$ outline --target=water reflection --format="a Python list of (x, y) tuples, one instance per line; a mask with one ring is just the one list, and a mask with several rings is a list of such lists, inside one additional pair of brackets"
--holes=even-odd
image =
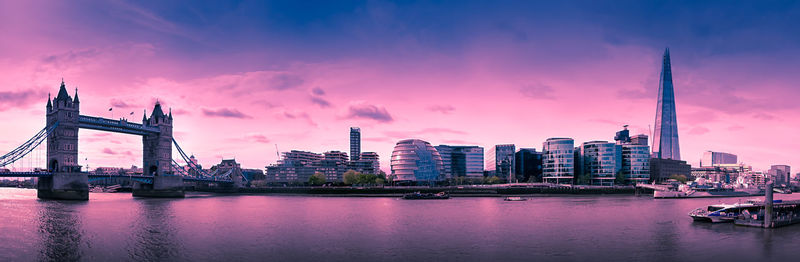
[(135, 218), (131, 227), (133, 231), (130, 246), (128, 249), (130, 259), (137, 261), (173, 261), (178, 260), (180, 243), (176, 238), (176, 228), (173, 224), (172, 217), (174, 215), (172, 209), (172, 200), (160, 199), (139, 199), (137, 214), (140, 216)]
[(77, 261), (81, 259), (82, 255), (81, 245), (83, 242), (82, 222), (79, 215), (79, 207), (87, 204), (84, 202), (41, 201), (41, 205), (38, 214), (38, 219), (39, 225), (38, 230), (42, 247), (39, 254), (39, 261)]

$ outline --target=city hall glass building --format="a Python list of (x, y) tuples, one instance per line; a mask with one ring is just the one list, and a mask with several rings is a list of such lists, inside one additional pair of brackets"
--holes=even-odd
[(425, 141), (417, 139), (406, 139), (398, 142), (394, 148), (390, 162), (392, 175), (394, 182), (432, 182), (444, 180), (444, 170), (442, 157), (436, 149), (429, 143)]

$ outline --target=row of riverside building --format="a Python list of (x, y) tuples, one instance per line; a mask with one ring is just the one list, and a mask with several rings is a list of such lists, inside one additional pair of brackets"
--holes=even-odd
[(361, 152), (361, 129), (353, 126), (350, 130), (350, 157), (346, 152), (338, 151), (329, 151), (321, 154), (307, 151), (292, 150), (288, 152), (283, 152), (279, 161), (275, 164), (266, 166), (266, 181), (272, 183), (291, 183), (296, 182), (303, 183), (308, 181), (310, 177), (316, 173), (320, 173), (324, 175), (327, 182), (342, 182), (344, 173), (351, 170), (366, 174), (373, 174), (377, 175), (381, 173), (378, 154), (374, 152)]
[[(682, 170), (678, 173), (689, 175), (691, 166), (682, 161), (663, 163), (659, 159), (652, 161), (647, 135), (642, 134), (630, 137), (627, 125), (624, 130), (617, 132), (615, 142), (599, 141), (586, 142), (577, 147), (572, 138), (550, 138), (545, 141), (541, 151), (531, 148), (521, 148), (517, 150), (514, 144), (495, 145), (485, 152), (481, 146), (457, 146), (447, 145), (431, 146), (428, 142), (417, 139), (402, 140), (397, 143), (392, 154), (391, 165), (391, 179), (396, 182), (417, 183), (440, 182), (461, 177), (465, 179), (481, 179), (485, 177), (497, 177), (507, 182), (542, 182), (558, 184), (584, 184), (608, 186), (622, 184), (631, 184), (651, 181), (651, 163), (666, 165), (674, 169), (677, 163)], [(662, 174), (658, 173), (655, 179), (660, 179)], [(656, 167), (657, 171), (663, 171), (663, 168)]]

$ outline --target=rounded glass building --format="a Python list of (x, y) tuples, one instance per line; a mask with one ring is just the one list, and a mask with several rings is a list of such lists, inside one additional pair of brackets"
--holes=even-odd
[(543, 144), (543, 179), (545, 183), (566, 184), (572, 184), (574, 176), (574, 140), (570, 138), (548, 138)]
[(391, 158), (391, 170), (394, 181), (401, 182), (428, 182), (439, 181), (443, 179), (443, 161), (438, 151), (429, 143), (425, 141), (417, 139), (406, 139), (398, 142), (394, 148)]

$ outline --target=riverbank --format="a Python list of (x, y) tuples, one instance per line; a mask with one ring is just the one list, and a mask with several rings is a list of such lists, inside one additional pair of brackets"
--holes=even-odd
[(230, 188), (198, 188), (188, 191), (203, 192), (278, 195), (315, 195), (338, 196), (368, 197), (373, 196), (400, 196), (404, 194), (413, 192), (430, 193), (446, 192), (454, 197), (483, 197), (517, 195), (611, 195), (635, 195), (635, 188), (631, 186), (620, 187), (578, 186), (550, 186), (528, 187), (493, 187), (471, 186), (454, 186), (450, 187), (275, 187), (234, 189)]

